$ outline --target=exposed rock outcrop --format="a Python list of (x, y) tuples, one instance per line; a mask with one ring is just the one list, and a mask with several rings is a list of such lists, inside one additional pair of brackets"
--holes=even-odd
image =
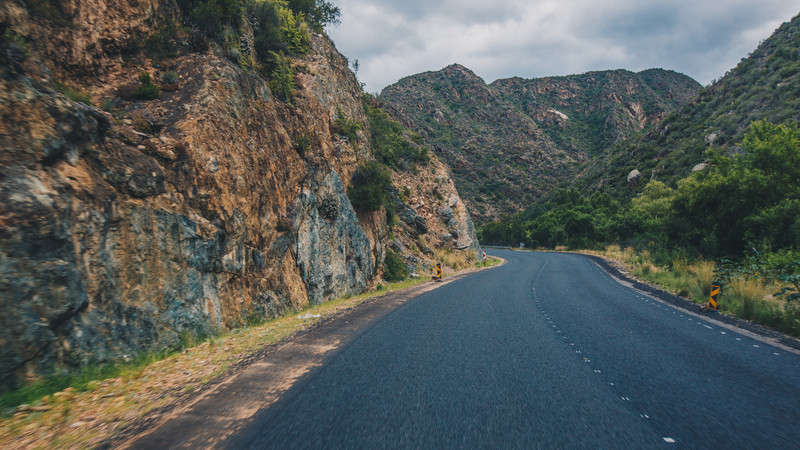
[(633, 189), (637, 187), (642, 177), (642, 175), (638, 170), (634, 169), (629, 173), (627, 177), (627, 181), (631, 189)]
[[(345, 190), (357, 165), (372, 158), (360, 86), (344, 58), (323, 35), (311, 35), (312, 53), (295, 60), (297, 91), (292, 102), (277, 101), (264, 77), (228, 60), (217, 44), (192, 35), (174, 39), (175, 57), (155, 64), (136, 44), (156, 32), (157, 23), (178, 14), (171, 1), (102, 2), (90, 0), (47, 3), (67, 25), (29, 11), (23, 2), (11, 1), (0, 5), (0, 23), (7, 36), (22, 38), (2, 43), (14, 62), (0, 69), (0, 372), (0, 391), (18, 385), (22, 380), (63, 369), (133, 357), (141, 352), (175, 345), (188, 334), (208, 334), (344, 295), (360, 293), (378, 280), (389, 236), (385, 211), (356, 215)], [(158, 79), (167, 66), (177, 80), (155, 100), (137, 100), (124, 95), (144, 71)], [(110, 112), (68, 99), (56, 89), (56, 80), (68, 80)], [(354, 140), (345, 140), (332, 125), (338, 113), (361, 125)], [(414, 208), (401, 202), (401, 219), (412, 224), (417, 236), (427, 233), (428, 222), (413, 214)]]

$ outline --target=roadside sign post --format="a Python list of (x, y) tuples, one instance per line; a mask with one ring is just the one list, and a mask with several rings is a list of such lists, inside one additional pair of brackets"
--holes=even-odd
[(712, 281), (711, 289), (708, 304), (701, 309), (705, 310), (716, 311), (717, 309), (717, 303), (718, 305), (717, 299), (721, 290), (721, 283), (717, 281)]
[(435, 275), (432, 277), (434, 281), (439, 282), (443, 281), (442, 280), (442, 274), (441, 263), (436, 263), (435, 270)]
[(482, 260), (485, 266), (486, 263), (487, 257), (485, 250), (482, 250)]

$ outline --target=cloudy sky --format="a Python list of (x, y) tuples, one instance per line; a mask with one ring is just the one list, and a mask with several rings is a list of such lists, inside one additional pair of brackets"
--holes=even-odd
[(780, 25), (800, 12), (800, 0), (439, 0), (329, 0), (341, 9), (341, 24), (327, 29), (337, 48), (351, 60), (359, 60), (358, 76), (368, 92), (376, 92), (406, 76), (430, 70), (438, 70), (452, 63), (459, 63), (471, 69), (487, 82), (514, 76), (529, 78), (620, 68), (637, 71), (649, 68), (671, 69), (689, 75), (705, 86), (732, 68)]

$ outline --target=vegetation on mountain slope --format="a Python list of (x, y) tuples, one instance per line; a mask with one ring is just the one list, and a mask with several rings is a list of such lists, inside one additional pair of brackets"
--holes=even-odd
[[(674, 248), (683, 248), (710, 256), (740, 257), (744, 249), (756, 246), (763, 249), (797, 249), (800, 244), (796, 233), (796, 210), (798, 174), (794, 168), (797, 163), (797, 124), (800, 119), (800, 105), (796, 93), (800, 87), (799, 64), (796, 58), (800, 36), (800, 16), (784, 24), (752, 54), (715, 84), (702, 90), (694, 100), (655, 126), (615, 146), (605, 157), (594, 160), (589, 170), (562, 190), (533, 205), (523, 214), (488, 225), (482, 235), (490, 240), (498, 239), (508, 230), (505, 240), (546, 246), (567, 245), (574, 247), (617, 242), (632, 243), (652, 242)], [(644, 175), (639, 181), (629, 185), (626, 177), (635, 168)], [(591, 218), (565, 216), (565, 211), (582, 212)], [(541, 224), (557, 216), (558, 226), (548, 227)], [(583, 228), (573, 225), (577, 222), (589, 224)], [(539, 226), (521, 226), (525, 222)], [(526, 234), (518, 231), (524, 228), (530, 231)], [(548, 230), (531, 234), (530, 230)], [(559, 235), (559, 227), (567, 234)]]
[(625, 178), (631, 170), (638, 169), (646, 179), (657, 179), (672, 187), (681, 179), (687, 176), (693, 167), (707, 160), (705, 152), (708, 148), (722, 154), (738, 153), (744, 136), (753, 121), (765, 120), (777, 124), (800, 121), (800, 15), (783, 24), (753, 52), (722, 77), (704, 89), (690, 102), (664, 119), (661, 123), (611, 148), (603, 157), (592, 162), (590, 169), (572, 185), (582, 189), (602, 189), (618, 198), (629, 197), (639, 191), (633, 192), (628, 188)]
[(497, 81), (489, 85), (464, 66), (453, 65), (437, 72), (428, 72), (408, 77), (385, 89), (380, 96), (391, 116), (420, 134), (423, 143), (429, 146), (451, 166), (461, 193), (479, 223), (522, 210), (566, 181), (574, 178), (591, 156), (599, 154), (608, 146), (659, 119), (685, 101), (700, 87), (688, 77), (670, 71), (652, 70), (636, 74), (623, 70), (529, 80), (518, 78)]

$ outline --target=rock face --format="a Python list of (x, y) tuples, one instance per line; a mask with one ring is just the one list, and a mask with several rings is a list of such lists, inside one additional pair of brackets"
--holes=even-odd
[[(325, 301), (332, 293), (337, 296), (349, 293), (362, 292), (366, 287), (374, 271), (374, 264), (370, 249), (370, 242), (360, 225), (346, 195), (343, 184), (334, 170), (325, 176), (315, 194), (309, 190), (303, 191), (298, 202), (304, 210), (303, 214), (298, 215), (296, 252), (300, 274), (308, 293), (308, 298), (311, 303), (319, 303)], [(320, 205), (325, 204), (325, 199), (336, 199), (331, 203), (338, 204), (338, 209), (327, 217), (320, 214)]]
[[(214, 42), (196, 42), (196, 36), (174, 39), (175, 57), (157, 64), (134, 46), (155, 32), (154, 23), (177, 14), (172, 1), (73, 1), (48, 3), (69, 25), (54, 23), (55, 18), (27, 11), (26, 3), (13, 1), (0, 4), (0, 24), (5, 33), (0, 83), (0, 392), (26, 379), (91, 363), (102, 363), (177, 344), (186, 334), (204, 335), (343, 295), (360, 293), (378, 281), (389, 233), (384, 210), (356, 216), (345, 190), (358, 164), (372, 159), (360, 85), (343, 58), (324, 35), (312, 35), (312, 53), (295, 60), (297, 91), (292, 103), (276, 100), (266, 79), (231, 62)], [(177, 83), (154, 100), (137, 100), (121, 95), (145, 70), (157, 80), (166, 66), (176, 73)], [(69, 80), (110, 112), (70, 100), (55, 89), (58, 80)], [(420, 217), (412, 207), (400, 201), (401, 219), (415, 230), (408, 244), (437, 223)], [(458, 246), (478, 246), (466, 209), (460, 217), (456, 207), (454, 228), (459, 230)], [(353, 141), (341, 137), (332, 124), (339, 113), (362, 125)], [(451, 182), (441, 185), (457, 197)]]

